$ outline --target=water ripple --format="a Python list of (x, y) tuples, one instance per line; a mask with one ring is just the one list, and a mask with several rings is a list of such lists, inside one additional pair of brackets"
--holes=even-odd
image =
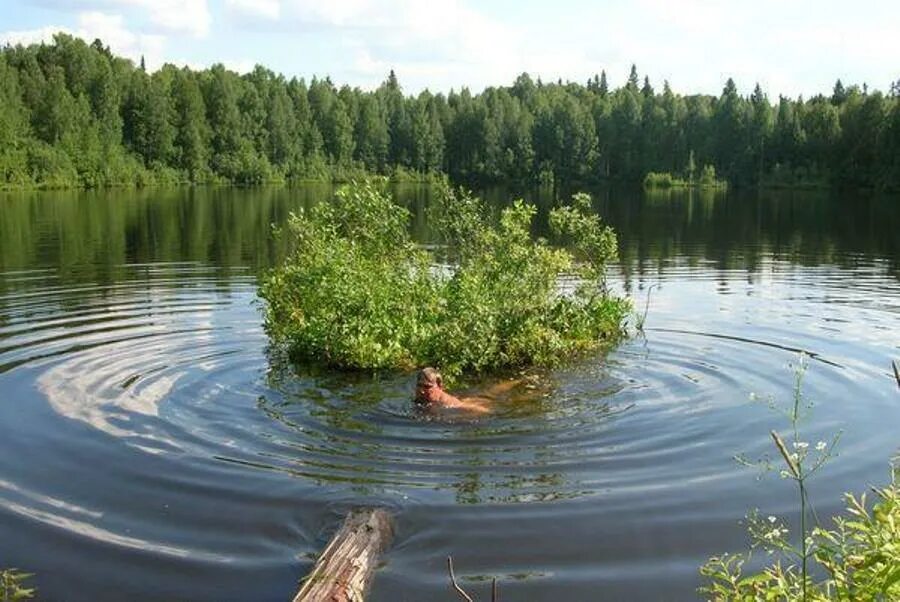
[[(597, 354), (563, 370), (540, 375), (537, 388), (520, 387), (487, 418), (423, 417), (411, 408), (412, 375), (331, 374), (290, 366), (271, 354), (261, 327), (254, 278), (244, 271), (227, 272), (196, 264), (152, 264), (121, 266), (131, 277), (112, 285), (70, 286), (48, 271), (4, 273), (6, 292), (0, 300), (0, 382), (17, 393), (0, 408), (0, 418), (18, 425), (7, 445), (31, 449), (48, 479), (27, 475), (8, 454), (0, 462), (0, 511), (33, 524), (111, 546), (200, 562), (250, 563), (284, 552), (263, 535), (244, 547), (237, 535), (224, 546), (220, 534), (243, 515), (263, 524), (269, 518), (258, 506), (291, 508), (297, 499), (331, 508), (363, 500), (415, 514), (418, 508), (517, 507), (519, 521), (577, 520), (588, 515), (592, 524), (646, 520), (649, 529), (665, 529), (740, 516), (752, 501), (767, 503), (770, 512), (790, 512), (791, 496), (755, 494), (752, 476), (737, 470), (730, 456), (772, 457), (768, 432), (785, 424), (764, 401), (788, 404), (793, 375), (789, 367), (802, 349), (812, 359), (804, 390), (817, 407), (802, 429), (809, 441), (828, 440), (836, 430), (846, 430), (841, 453), (822, 488), (830, 495), (859, 487), (859, 475), (877, 475), (896, 448), (892, 425), (900, 415), (886, 361), (897, 348), (899, 286), (875, 263), (849, 273), (836, 267), (801, 271), (776, 261), (753, 272), (673, 264), (653, 276), (617, 277), (612, 286), (631, 287), (639, 307), (648, 286), (655, 283), (646, 330), (608, 354)], [(156, 515), (142, 503), (173, 497), (182, 501), (180, 533), (164, 527), (170, 514)], [(69, 489), (64, 477), (81, 462), (85, 470), (102, 461), (103, 471), (90, 471), (90, 488)], [(573, 558), (547, 573), (577, 584), (587, 569)], [(219, 499), (210, 517), (189, 508)], [(864, 319), (866, 331), (847, 329)], [(751, 392), (764, 402), (749, 402)], [(888, 298), (873, 299), (876, 289)]]

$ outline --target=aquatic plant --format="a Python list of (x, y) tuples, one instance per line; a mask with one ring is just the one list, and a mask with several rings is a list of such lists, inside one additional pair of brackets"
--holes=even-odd
[(35, 588), (25, 588), (25, 581), (34, 575), (22, 572), (14, 568), (0, 570), (0, 602), (12, 602), (34, 598)]
[[(790, 423), (789, 443), (775, 431), (771, 432), (772, 439), (786, 468), (779, 471), (782, 478), (794, 480), (797, 484), (800, 522), (797, 543), (791, 541), (789, 528), (778, 516), (761, 516), (757, 509), (748, 514), (747, 521), (752, 548), (762, 548), (775, 557), (775, 561), (757, 572), (744, 574), (744, 566), (751, 558), (752, 552), (720, 555), (710, 558), (699, 571), (709, 582), (698, 590), (713, 600), (814, 600), (900, 600), (900, 485), (894, 470), (891, 483), (883, 488), (872, 488), (879, 500), (871, 509), (867, 508), (866, 495), (846, 494), (848, 517), (834, 517), (833, 528), (822, 527), (814, 513), (810, 517), (807, 482), (832, 456), (840, 436), (836, 435), (830, 442), (820, 441), (813, 446), (800, 438), (798, 425), (811, 406), (802, 394), (802, 380), (807, 366), (803, 355), (796, 368), (792, 403), (784, 412)], [(815, 580), (812, 574), (826, 575), (823, 579)], [(739, 457), (743, 464), (753, 464)]]
[(367, 180), (340, 188), (334, 199), (290, 217), (286, 233), (296, 247), (287, 261), (264, 276), (259, 291), (265, 303), (265, 328), (275, 343), (287, 349), (293, 359), (352, 369), (407, 369), (426, 364), (440, 366), (446, 374), (475, 373), (535, 365), (547, 366), (619, 338), (629, 302), (609, 295), (604, 284), (605, 265), (616, 253), (616, 236), (591, 210), (591, 198), (585, 194), (574, 195), (570, 205), (551, 210), (550, 224), (559, 245), (554, 246), (530, 235), (535, 208), (519, 200), (501, 212), (498, 220), (492, 219), (483, 203), (469, 194), (444, 187), (432, 211), (431, 221), (442, 241), (441, 257), (413, 242), (408, 231), (409, 211), (395, 203), (379, 181)]
[(705, 165), (702, 170), (699, 179), (694, 179), (692, 175), (687, 179), (682, 179), (668, 172), (648, 172), (645, 176), (643, 182), (643, 186), (648, 189), (690, 188), (694, 187), (702, 189), (727, 189), (728, 185), (727, 181), (722, 179), (717, 179), (716, 172), (714, 165)]

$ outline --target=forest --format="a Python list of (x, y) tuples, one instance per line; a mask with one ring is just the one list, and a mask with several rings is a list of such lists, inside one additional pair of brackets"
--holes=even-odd
[(370, 172), (410, 180), (443, 173), (456, 182), (481, 185), (500, 182), (528, 184), (566, 182), (589, 184), (605, 181), (640, 182), (650, 171), (691, 178), (708, 164), (733, 186), (900, 188), (900, 78), (887, 93), (837, 81), (830, 96), (770, 99), (759, 85), (746, 97), (729, 78), (719, 96), (675, 94), (667, 81), (655, 88), (648, 77), (641, 79), (634, 65), (621, 88), (611, 88), (605, 71), (583, 82), (544, 82), (523, 73), (509, 86), (490, 87), (475, 95), (466, 89), (405, 95), (393, 70), (374, 92), (335, 84), (328, 78), (288, 79), (261, 66), (242, 76), (219, 64), (200, 71), (168, 64), (154, 72), (112, 53), (99, 39), (91, 43), (60, 33), (52, 43), (0, 48), (0, 188), (55, 188), (217, 183), (246, 184), (300, 180), (344, 180)]

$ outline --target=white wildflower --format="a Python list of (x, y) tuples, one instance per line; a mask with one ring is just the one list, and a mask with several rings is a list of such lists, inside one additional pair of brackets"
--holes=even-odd
[(809, 442), (797, 441), (793, 443), (793, 445), (794, 449), (799, 450), (806, 450), (809, 446)]
[(824, 451), (827, 447), (827, 445), (825, 441), (818, 441), (816, 445), (816, 450), (822, 452), (820, 451)]
[(771, 516), (771, 515), (767, 517), (769, 522), (772, 523), (776, 522), (777, 518), (775, 516)]

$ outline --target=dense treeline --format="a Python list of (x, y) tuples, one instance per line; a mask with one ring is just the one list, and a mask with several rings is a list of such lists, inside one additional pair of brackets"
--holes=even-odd
[(446, 95), (427, 92), (405, 97), (393, 72), (373, 93), (334, 84), (328, 79), (287, 79), (262, 67), (241, 76), (217, 65), (201, 72), (167, 65), (153, 73), (113, 54), (99, 41), (90, 44), (60, 33), (53, 44), (7, 47), (0, 50), (0, 186), (48, 187), (130, 185), (172, 182), (214, 182), (253, 183), (291, 179), (331, 179), (366, 171), (402, 176), (442, 172), (465, 182), (641, 180), (647, 172), (667, 172), (691, 178), (707, 163), (734, 185), (845, 185), (900, 189), (900, 79), (887, 94), (837, 82), (831, 96), (770, 101), (758, 85), (749, 97), (741, 96), (730, 79), (719, 96), (675, 94), (666, 82), (659, 92), (633, 68), (624, 86), (611, 90), (604, 73), (582, 84), (537, 82), (524, 73), (510, 87), (494, 87), (474, 96), (466, 89)]

